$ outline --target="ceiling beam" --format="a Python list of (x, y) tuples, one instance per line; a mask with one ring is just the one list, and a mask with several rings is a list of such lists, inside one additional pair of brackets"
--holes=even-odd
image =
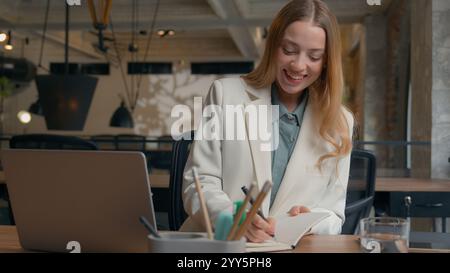
[[(225, 0), (207, 0), (213, 10), (221, 19), (229, 22), (232, 21), (241, 21), (242, 24), (238, 25), (228, 25), (227, 28), (231, 37), (243, 56), (248, 59), (259, 59), (260, 55), (262, 40), (252, 33), (247, 22), (243, 18), (238, 7), (239, 3), (244, 0), (235, 1)], [(268, 20), (263, 24), (265, 25), (270, 21)]]

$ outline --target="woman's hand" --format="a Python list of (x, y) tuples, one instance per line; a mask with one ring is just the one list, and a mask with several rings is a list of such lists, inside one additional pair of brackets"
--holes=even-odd
[(289, 215), (291, 216), (295, 216), (302, 213), (307, 213), (312, 211), (308, 208), (304, 206), (293, 206), (288, 212)]
[(267, 221), (266, 221), (259, 216), (260, 215), (255, 215), (252, 222), (248, 227), (247, 232), (246, 230), (245, 236), (247, 240), (251, 242), (260, 243), (270, 239), (274, 236), (275, 232), (275, 222), (276, 222), (274, 218), (268, 218)]

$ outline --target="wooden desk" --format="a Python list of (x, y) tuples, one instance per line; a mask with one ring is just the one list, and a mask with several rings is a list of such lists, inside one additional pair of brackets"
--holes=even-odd
[(411, 198), (412, 204), (410, 208), (409, 215), (413, 217), (442, 218), (442, 231), (447, 230), (445, 217), (450, 217), (450, 180), (427, 179), (409, 178), (377, 178), (376, 183), (376, 192), (374, 204), (375, 207), (387, 212), (389, 215), (399, 217), (406, 217), (407, 213), (404, 199), (407, 197)]
[[(311, 235), (305, 237), (300, 241), (299, 246), (292, 252), (297, 253), (324, 253), (328, 252), (343, 253), (359, 253), (359, 243), (357, 240), (358, 236), (348, 235), (339, 235), (335, 236), (319, 235)], [(20, 245), (16, 228), (15, 226), (0, 226), (0, 253), (11, 252), (17, 253), (26, 252)]]
[(17, 231), (15, 226), (0, 226), (0, 253), (15, 253), (26, 252), (21, 246), (19, 242)]
[[(404, 192), (408, 191), (417, 192), (450, 192), (450, 180), (425, 179), (409, 178), (380, 178), (382, 177), (376, 179), (376, 192)], [(166, 174), (150, 174), (149, 176), (150, 182), (152, 187), (159, 188), (168, 188), (169, 186), (170, 175)], [(3, 171), (0, 171), (0, 184), (5, 184), (5, 176)]]
[(298, 245), (293, 252), (296, 253), (361, 253), (359, 246), (358, 236), (352, 235), (310, 235), (302, 238)]
[(386, 178), (378, 177), (376, 180), (376, 191), (379, 192), (450, 192), (450, 180), (427, 179), (411, 178)]
[[(350, 235), (309, 235), (311, 236), (306, 236), (300, 241), (298, 246), (294, 249), (293, 253), (359, 253), (361, 252), (359, 247), (358, 236)], [(0, 226), (0, 253), (24, 253), (29, 251), (23, 249), (19, 242), (17, 231), (15, 226)], [(410, 248), (409, 253), (423, 253), (427, 252), (434, 253), (450, 253), (450, 250), (442, 250), (426, 249)]]

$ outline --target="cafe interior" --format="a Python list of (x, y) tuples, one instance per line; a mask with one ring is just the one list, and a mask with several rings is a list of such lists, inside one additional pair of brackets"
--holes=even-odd
[[(176, 116), (171, 112), (176, 105), (185, 105), (194, 113), (201, 105), (194, 98), (205, 98), (213, 81), (226, 77), (235, 77), (251, 72), (261, 60), (271, 21), (288, 0), (57, 0), (0, 0), (0, 149), (32, 149), (132, 151), (144, 154), (152, 192), (158, 230), (178, 230), (185, 216), (182, 210), (174, 207), (181, 188), (174, 186), (180, 180), (187, 154), (179, 140), (173, 138), (172, 129)], [(348, 223), (342, 228), (342, 234), (359, 234), (359, 220), (368, 217), (400, 217), (410, 221), (410, 242), (419, 247), (450, 251), (450, 41), (450, 2), (445, 0), (324, 0), (338, 19), (341, 35), (344, 82), (343, 102), (355, 117), (352, 157), (347, 194)], [(15, 226), (14, 205), (8, 194), (8, 177), (0, 163), (0, 227)], [(358, 204), (358, 213), (352, 216), (350, 208)]]

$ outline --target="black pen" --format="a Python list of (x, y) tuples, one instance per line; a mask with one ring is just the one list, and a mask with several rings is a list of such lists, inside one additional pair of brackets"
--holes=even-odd
[(155, 230), (144, 216), (140, 216), (139, 219), (140, 221), (153, 236), (157, 238), (161, 238), (161, 237), (156, 230)]
[[(268, 221), (264, 216), (261, 210), (259, 209), (257, 212), (258, 215), (267, 222), (268, 222)], [(248, 189), (244, 186), (242, 186), (241, 189), (245, 195), (248, 195)], [(250, 202), (253, 206), (254, 201), (253, 197), (251, 195)]]

